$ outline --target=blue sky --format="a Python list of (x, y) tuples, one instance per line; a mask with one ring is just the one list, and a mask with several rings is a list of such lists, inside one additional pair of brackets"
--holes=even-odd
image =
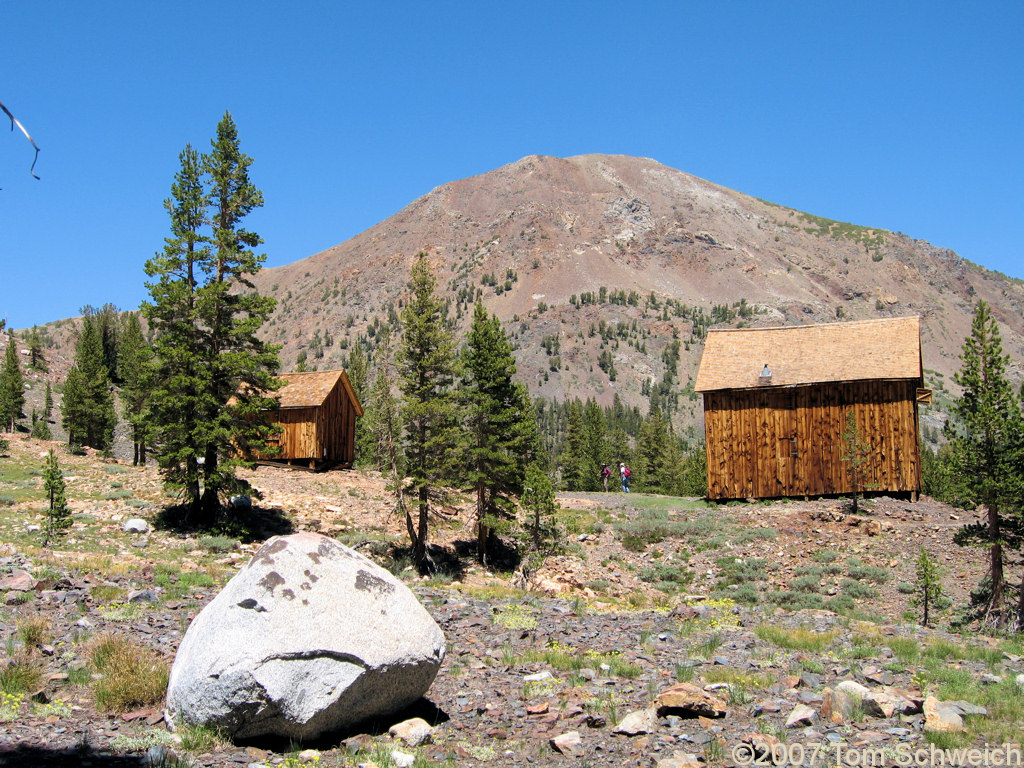
[(33, 150), (20, 134), (0, 130), (0, 315), (17, 328), (74, 315), (86, 304), (135, 308), (145, 296), (143, 262), (161, 247), (169, 225), (162, 206), (186, 142), (205, 152), (221, 114), (230, 109), (266, 204), (247, 223), (264, 237), (268, 266), (285, 264), (345, 241), (442, 183), (491, 170), (530, 154), (565, 156), (596, 152), (645, 156), (740, 191), (822, 216), (904, 232), (1016, 277), (1024, 277), (1020, 229), (1024, 199), (1024, 3), (866, 2), (475, 2), (103, 2), (4, 2), (0, 97), (41, 146), (36, 179), (28, 175)]

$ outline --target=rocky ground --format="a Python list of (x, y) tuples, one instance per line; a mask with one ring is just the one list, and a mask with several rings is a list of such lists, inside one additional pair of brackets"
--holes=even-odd
[[(974, 515), (930, 501), (874, 500), (855, 517), (839, 499), (709, 507), (695, 500), (616, 494), (562, 495), (563, 548), (519, 590), (514, 571), (489, 571), (463, 556), (472, 537), (467, 504), (453, 504), (437, 524), (435, 541), (448, 551), (445, 571), (425, 580), (387, 554), (403, 534), (380, 477), (356, 472), (308, 473), (260, 466), (249, 477), (265, 496), (258, 509), (216, 534), (169, 528), (161, 512), (168, 504), (154, 471), (61, 454), (76, 523), (53, 547), (40, 547), (42, 442), (14, 438), (9, 458), (0, 459), (0, 580), (0, 701), (0, 765), (138, 765), (182, 763), (205, 766), (404, 764), (512, 767), (532, 765), (744, 765), (761, 755), (760, 763), (851, 764), (872, 749), (878, 764), (911, 764), (920, 748), (997, 746), (1018, 738), (1024, 724), (1024, 693), (1016, 680), (1024, 671), (1024, 644), (1019, 639), (953, 634), (948, 626), (984, 570), (980, 556), (951, 544), (952, 532)], [(316, 529), (359, 548), (404, 577), (446, 634), (449, 652), (436, 681), (416, 711), (314, 744), (228, 744), (193, 733), (168, 733), (159, 703), (123, 712), (99, 707), (89, 648), (108, 633), (133, 638), (169, 663), (190, 621), (269, 534)], [(922, 544), (941, 565), (952, 606), (939, 612), (936, 629), (921, 629), (909, 601), (915, 562)], [(417, 715), (434, 726), (428, 742), (414, 746), (387, 732), (390, 726)], [(23, 694), (12, 693), (10, 674), (18, 660), (30, 659), (43, 676)], [(145, 519), (149, 530), (141, 534), (123, 530), (129, 518)]]

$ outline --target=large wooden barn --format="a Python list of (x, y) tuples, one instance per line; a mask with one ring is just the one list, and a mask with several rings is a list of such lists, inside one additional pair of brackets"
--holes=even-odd
[(930, 402), (930, 394), (923, 386), (919, 317), (907, 317), (807, 326), (709, 331), (694, 389), (703, 394), (709, 499), (754, 498), (847, 494), (853, 491), (841, 436), (849, 410), (854, 411), (861, 436), (871, 449), (860, 490), (907, 494), (915, 499), (921, 488), (918, 402)]
[(300, 463), (314, 469), (336, 466), (351, 466), (354, 460), (356, 418), (363, 415), (362, 408), (344, 369), (318, 372), (286, 373), (277, 376), (286, 383), (275, 394), (279, 403), (279, 409), (270, 413), (270, 422), (280, 427), (282, 431), (270, 442), (279, 449), (273, 460), (294, 464)]

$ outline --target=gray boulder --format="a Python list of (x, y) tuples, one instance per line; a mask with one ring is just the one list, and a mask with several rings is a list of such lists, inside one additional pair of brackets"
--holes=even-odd
[(424, 695), (434, 679), (446, 652), (443, 633), (409, 589), (389, 573), (360, 554), (322, 535), (302, 533), (269, 539), (190, 625), (180, 646), (171, 671), (167, 697), (168, 717), (173, 726), (204, 725), (219, 728), (236, 739), (272, 735), (309, 740), (323, 733), (347, 728), (366, 719), (399, 711)]

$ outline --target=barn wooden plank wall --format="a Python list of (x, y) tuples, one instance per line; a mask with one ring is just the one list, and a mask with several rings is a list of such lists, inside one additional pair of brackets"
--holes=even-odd
[(705, 392), (704, 396), (709, 498), (718, 499), (843, 494), (852, 492), (841, 436), (848, 410), (853, 408), (861, 434), (870, 447), (872, 457), (864, 464), (863, 490), (894, 492), (918, 492), (921, 487), (916, 398), (917, 380), (872, 380), (787, 387)]

